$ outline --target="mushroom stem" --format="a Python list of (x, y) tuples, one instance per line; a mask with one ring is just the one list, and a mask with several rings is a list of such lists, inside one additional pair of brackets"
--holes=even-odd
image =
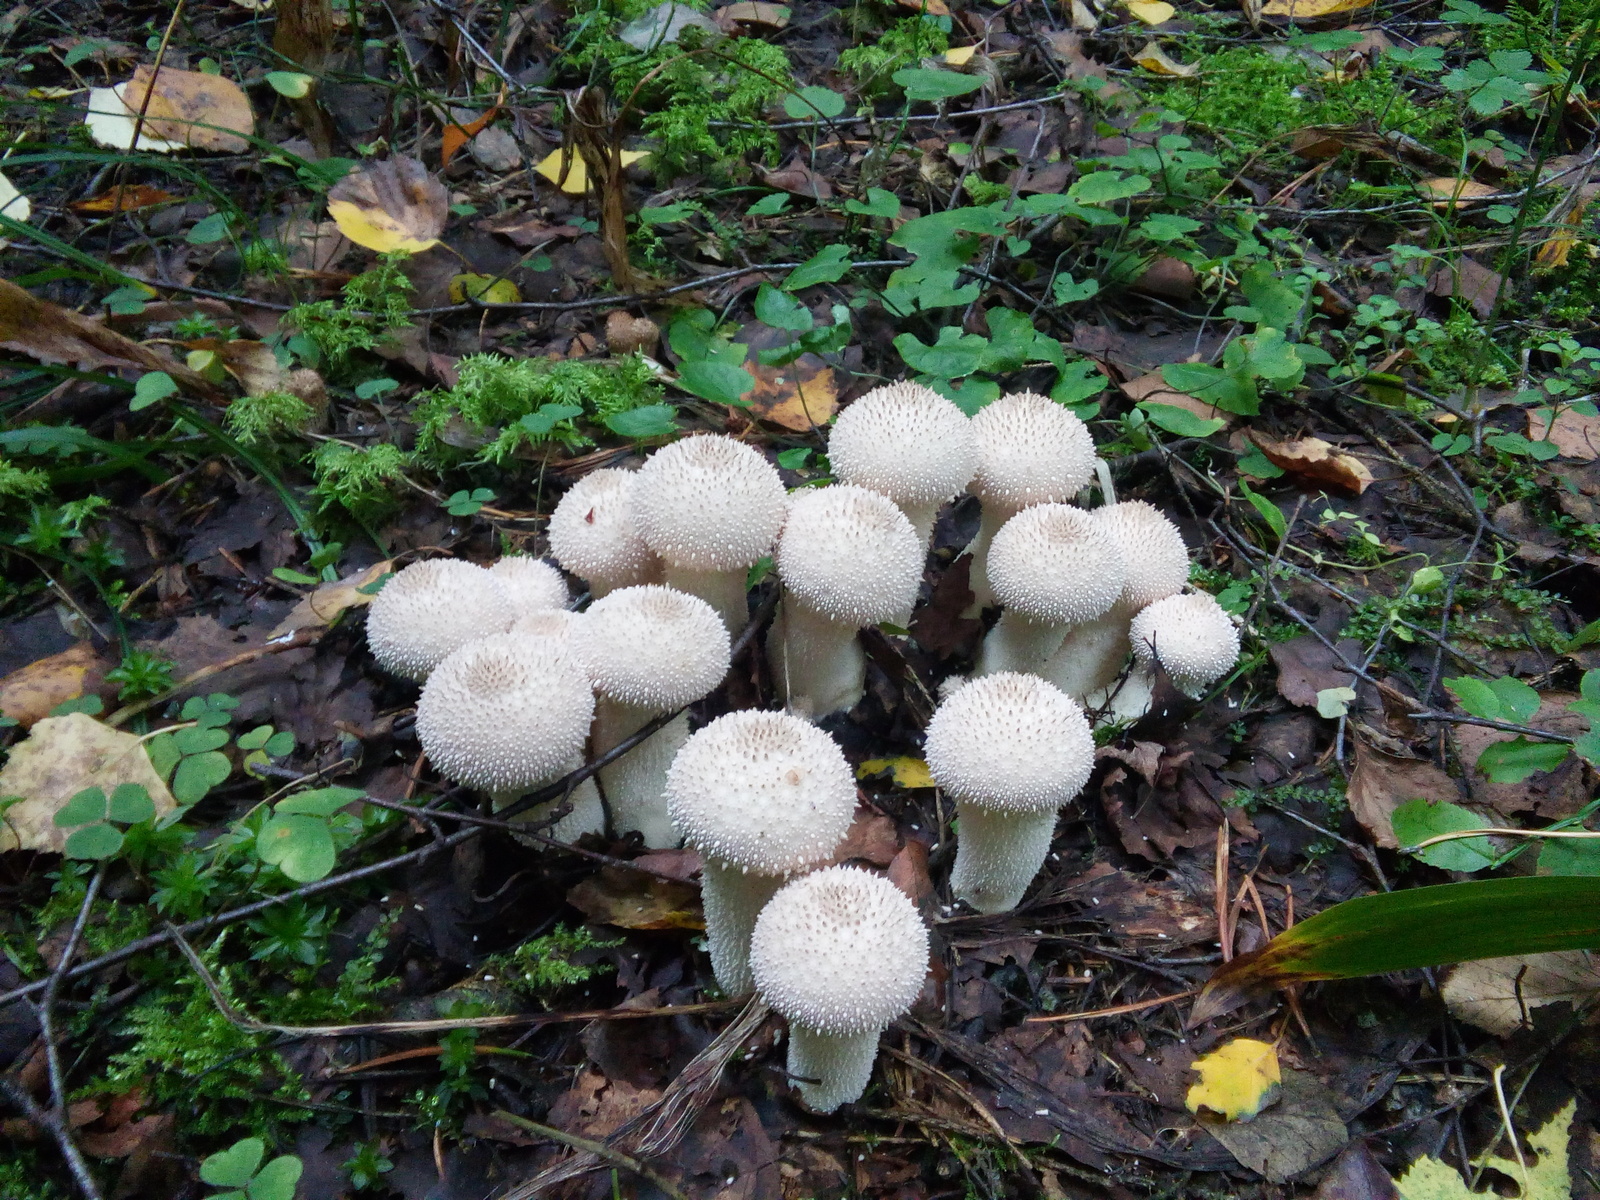
[[(595, 780), (591, 776), (575, 786), (568, 797), (544, 802), (511, 818), (513, 824), (539, 822), (570, 799), (571, 811), (553, 825), (543, 830), (546, 836), (567, 844), (575, 843), (585, 833), (605, 833), (605, 810)], [(498, 812), (526, 793), (519, 791), (491, 793), (494, 809)], [(584, 761), (579, 757), (570, 760), (554, 778), (559, 778), (582, 766)], [(544, 844), (522, 835), (512, 834), (520, 843), (531, 848), (541, 848)]]
[(910, 522), (925, 551), (930, 544), (934, 524), (946, 501), (942, 499), (923, 503), (900, 503), (898, 506)]
[(1113, 682), (1109, 687), (1092, 693), (1087, 699), (1085, 707), (1091, 715), (1103, 708), (1104, 712), (1095, 722), (1096, 728), (1137, 720), (1145, 716), (1152, 706), (1155, 680), (1153, 670), (1136, 662), (1125, 679)]
[(1030, 674), (1042, 674), (1045, 665), (1061, 644), (1066, 631), (1061, 623), (1031, 620), (1014, 610), (1007, 610), (986, 636), (980, 651), (974, 674), (979, 676), (1008, 671)]
[(859, 1099), (869, 1084), (882, 1030), (876, 1028), (863, 1033), (827, 1034), (790, 1022), (787, 1071), (795, 1080), (802, 1099), (809, 1108), (818, 1113), (830, 1113), (841, 1105)]
[(708, 946), (713, 970), (718, 983), (728, 996), (738, 996), (750, 992), (754, 985), (749, 963), (750, 941), (758, 914), (784, 881), (781, 877), (742, 870), (708, 856), (702, 865), (702, 897)]
[(737, 636), (748, 622), (747, 583), (748, 571), (744, 568), (729, 571), (709, 570), (697, 570), (666, 564), (662, 575), (666, 585), (703, 599), (715, 610), (732, 636)]
[(1102, 615), (1072, 628), (1043, 664), (1031, 669), (1072, 697), (1084, 703), (1093, 693), (1103, 692), (1114, 684), (1130, 652), (1129, 627), (1132, 615), (1120, 602)]
[(767, 638), (768, 657), (777, 687), (789, 709), (810, 719), (853, 708), (864, 693), (865, 656), (857, 637), (857, 625), (835, 621), (800, 601), (793, 593), (785, 594)]
[(961, 615), (973, 618), (986, 608), (995, 607), (998, 603), (988, 579), (987, 568), (988, 551), (995, 534), (1017, 511), (992, 500), (982, 504), (978, 531), (965, 550), (972, 558), (969, 574), (969, 584), (974, 596), (973, 604)]
[(997, 913), (1014, 909), (1043, 865), (1055, 831), (1057, 809), (1028, 813), (1003, 813), (965, 801), (957, 801), (958, 849), (951, 877), (952, 892), (982, 914)]
[[(670, 820), (664, 792), (666, 771), (689, 735), (687, 714), (682, 714), (597, 773), (616, 834), (639, 830), (648, 849), (676, 848), (680, 839)], [(624, 704), (603, 695), (597, 699), (592, 745), (595, 755), (603, 755), (661, 713), (657, 709)]]

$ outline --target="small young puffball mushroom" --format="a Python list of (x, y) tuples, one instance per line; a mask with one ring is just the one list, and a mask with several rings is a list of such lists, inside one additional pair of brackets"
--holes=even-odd
[(664, 561), (664, 583), (708, 601), (721, 617), (732, 635), (742, 630), (748, 619), (746, 592), (747, 569), (770, 552), (783, 520), (786, 494), (778, 472), (756, 449), (721, 434), (683, 438), (654, 452), (637, 474), (633, 492), (633, 506), (641, 539)]
[(1095, 448), (1086, 424), (1065, 406), (1037, 393), (1012, 393), (982, 408), (971, 422), (980, 460), (969, 490), (980, 499), (982, 507), (979, 531), (967, 550), (972, 556), (969, 580), (975, 597), (974, 610), (993, 606), (996, 600), (988, 579), (987, 564), (988, 548), (998, 530), (1016, 513), (1036, 504), (1066, 502), (1091, 481), (1095, 470)]
[(502, 557), (488, 569), (500, 581), (517, 617), (544, 610), (564, 609), (570, 599), (567, 583), (556, 568), (537, 558), (519, 555)]
[(369, 606), (366, 625), (368, 644), (378, 665), (393, 675), (417, 682), (423, 682), (444, 658), (469, 641), (506, 630), (517, 613), (501, 581), (490, 570), (462, 560), (441, 558), (412, 563), (391, 577)]
[(1135, 720), (1149, 712), (1158, 662), (1178, 691), (1195, 698), (1237, 662), (1240, 647), (1239, 634), (1227, 612), (1206, 592), (1173, 595), (1146, 606), (1132, 620), (1129, 633), (1136, 664), (1127, 679), (1111, 686), (1109, 694), (1092, 696), (1089, 707), (1098, 708), (1109, 701), (1108, 721)]
[(887, 879), (853, 867), (834, 866), (803, 876), (782, 887), (760, 912), (751, 940), (751, 969), (759, 995), (789, 1022), (788, 1073), (797, 1080), (802, 1101), (815, 1112), (826, 1113), (860, 1098), (869, 1083), (882, 1030), (911, 1007), (920, 993), (928, 965), (929, 941), (926, 927), (911, 900)]
[(790, 502), (787, 518), (773, 558), (785, 589), (780, 609), (767, 638), (767, 650), (776, 683), (790, 708), (804, 716), (817, 717), (853, 707), (864, 691), (865, 657), (856, 636), (861, 627), (903, 618), (916, 599), (925, 553), (907, 516), (886, 496), (857, 486), (837, 485), (795, 493)]
[(1069, 629), (1101, 615), (1116, 601), (1124, 585), (1124, 567), (1117, 545), (1088, 512), (1066, 504), (1035, 504), (1014, 515), (996, 534), (989, 553), (989, 579), (1006, 610), (986, 637), (975, 669), (978, 676), (1004, 671), (1040, 672)]
[(717, 981), (730, 997), (745, 993), (753, 986), (749, 966), (749, 941), (758, 913), (786, 878), (830, 858), (850, 827), (856, 804), (855, 777), (838, 744), (828, 735), (797, 716), (779, 712), (744, 710), (721, 716), (688, 738), (667, 774), (666, 798), (673, 825), (703, 857), (702, 896), (711, 962)]
[(924, 385), (902, 382), (874, 389), (847, 406), (836, 419), (828, 440), (828, 453), (833, 472), (842, 483), (863, 487), (887, 496), (906, 514), (925, 550), (930, 540), (933, 524), (940, 507), (966, 489), (978, 466), (978, 452), (969, 418), (952, 402)]
[(618, 588), (660, 581), (661, 562), (638, 534), (632, 499), (636, 474), (630, 471), (608, 468), (594, 471), (574, 484), (558, 503), (549, 521), (548, 534), (552, 554), (561, 566), (588, 583), (592, 597), (599, 598)]
[[(591, 744), (594, 755), (603, 755), (654, 718), (702, 698), (719, 684), (730, 667), (730, 637), (719, 615), (704, 600), (666, 586), (644, 585), (617, 590), (592, 604), (573, 629), (572, 650), (600, 695)], [(665, 802), (665, 774), (689, 734), (686, 712), (598, 772), (616, 833), (639, 830), (646, 846), (658, 850), (679, 844)]]
[(957, 856), (951, 879), (952, 892), (983, 914), (1014, 909), (1046, 860), (1059, 809), (1081, 791), (1094, 765), (1094, 745), (1089, 726), (1078, 703), (1036, 676), (1008, 672), (976, 678), (941, 703), (927, 729), (924, 751), (933, 779), (956, 801), (959, 824)]
[(1186, 583), (1190, 567), (1188, 551), (1176, 526), (1158, 510), (1144, 501), (1127, 501), (1093, 510), (1093, 519), (1118, 544), (1126, 570), (1121, 593), (1114, 605), (1096, 619), (1073, 628), (1039, 673), (1078, 701), (1109, 688), (1119, 676), (1130, 649), (1128, 626), (1135, 614), (1153, 602), (1178, 593)]

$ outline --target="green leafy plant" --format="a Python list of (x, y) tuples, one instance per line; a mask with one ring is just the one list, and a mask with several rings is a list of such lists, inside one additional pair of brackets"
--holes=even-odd
[(133, 649), (126, 652), (118, 666), (105, 674), (106, 681), (119, 686), (118, 699), (133, 700), (161, 694), (172, 687), (175, 664), (152, 651)]
[(87, 788), (74, 795), (52, 818), (57, 826), (73, 829), (64, 843), (64, 853), (70, 858), (100, 860), (115, 856), (123, 848), (124, 834), (120, 827), (151, 820), (157, 813), (147, 789), (141, 784), (125, 783), (115, 787), (109, 798), (101, 787)]
[(339, 811), (365, 795), (358, 788), (328, 787), (304, 792), (278, 801), (273, 811), (256, 835), (256, 852), (262, 862), (275, 867), (295, 883), (304, 883), (323, 878), (333, 870), (340, 841), (351, 841), (360, 826), (359, 820)]
[(263, 1164), (265, 1144), (260, 1138), (243, 1138), (227, 1149), (208, 1156), (201, 1164), (199, 1174), (204, 1183), (230, 1190), (214, 1194), (211, 1200), (293, 1200), (303, 1169), (302, 1161), (294, 1155), (282, 1155)]
[(193, 723), (191, 727), (159, 734), (146, 742), (146, 751), (157, 774), (168, 782), (174, 797), (181, 805), (188, 806), (198, 802), (213, 788), (225, 781), (232, 772), (232, 763), (222, 749), (231, 738), (226, 728), (239, 704), (236, 698), (219, 692), (203, 697), (192, 697), (185, 701), (180, 714), (182, 720)]

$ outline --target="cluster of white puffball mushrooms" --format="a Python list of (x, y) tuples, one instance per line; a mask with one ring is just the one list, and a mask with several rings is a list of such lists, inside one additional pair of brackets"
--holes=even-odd
[[(588, 832), (638, 833), (651, 849), (690, 844), (701, 854), (707, 936), (714, 976), (730, 996), (754, 989), (790, 1023), (788, 1068), (808, 1106), (822, 1113), (860, 1097), (869, 1080), (881, 1030), (909, 1008), (921, 991), (929, 954), (927, 930), (911, 900), (879, 874), (832, 863), (857, 809), (854, 774), (837, 742), (813, 721), (853, 707), (863, 694), (864, 656), (856, 634), (866, 626), (909, 623), (939, 508), (968, 491), (982, 503), (981, 528), (968, 549), (975, 610), (1000, 605), (971, 678), (948, 680), (926, 733), (925, 755), (934, 781), (956, 801), (958, 821), (952, 893), (982, 914), (1013, 909), (1046, 860), (1059, 810), (1086, 785), (1095, 755), (1087, 709), (1119, 722), (1147, 712), (1159, 670), (1180, 690), (1196, 695), (1234, 665), (1240, 644), (1233, 622), (1210, 595), (1187, 591), (1189, 554), (1174, 524), (1138, 500), (1085, 509), (1071, 503), (1101, 469), (1087, 428), (1070, 410), (1036, 393), (1007, 394), (972, 417), (922, 385), (898, 383), (868, 392), (839, 415), (828, 443), (834, 483), (789, 492), (761, 451), (724, 435), (691, 436), (658, 449), (639, 470), (597, 469), (568, 490), (549, 521), (550, 552), (563, 569), (585, 582), (594, 602), (574, 613), (564, 575), (540, 559), (507, 556), (488, 568), (448, 558), (418, 562), (397, 573), (371, 604), (366, 631), (374, 657), (389, 672), (423, 684), (415, 725), (422, 747), (441, 775), (505, 804), (567, 774), (672, 712), (671, 721), (574, 790), (551, 836), (570, 843)], [(783, 590), (765, 648), (786, 711), (732, 711), (691, 734), (685, 707), (716, 689), (729, 669), (731, 641), (748, 622), (747, 572), (770, 554)]]

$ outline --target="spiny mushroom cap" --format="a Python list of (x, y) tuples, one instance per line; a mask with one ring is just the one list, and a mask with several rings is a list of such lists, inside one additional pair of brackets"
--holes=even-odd
[(648, 547), (673, 566), (694, 571), (727, 571), (749, 567), (769, 552), (782, 522), (786, 493), (776, 469), (756, 450), (725, 435), (703, 435), (681, 439), (656, 451), (637, 474), (632, 498), (639, 533)]
[(1175, 524), (1152, 505), (1142, 501), (1126, 501), (1094, 510), (1095, 519), (1120, 547), (1126, 570), (1120, 602), (1126, 609), (1137, 610), (1180, 591), (1187, 581), (1190, 565), (1187, 548)]
[(1032, 620), (1056, 623), (1079, 624), (1102, 614), (1116, 602), (1124, 587), (1124, 565), (1117, 544), (1087, 512), (1072, 506), (1052, 503), (1032, 506), (1015, 514), (997, 532), (990, 547), (987, 569), (995, 595), (1003, 605)]
[(898, 504), (920, 505), (941, 502), (959, 494), (973, 478), (979, 459), (970, 419), (951, 401), (919, 383), (903, 382), (873, 389), (846, 407), (836, 420), (828, 442), (829, 461), (839, 480), (881, 493)]
[(550, 519), (548, 530), (551, 551), (559, 564), (581, 578), (627, 578), (647, 569), (653, 554), (638, 533), (633, 504), (634, 472), (611, 468), (594, 471), (574, 484), (558, 503)]
[(1223, 675), (1237, 661), (1240, 647), (1239, 633), (1228, 614), (1211, 595), (1200, 592), (1170, 596), (1148, 605), (1131, 620), (1130, 637), (1135, 655), (1147, 666), (1157, 659), (1179, 689), (1188, 690), (1204, 687)]
[(496, 793), (529, 788), (560, 774), (581, 754), (594, 715), (594, 697), (588, 682), (575, 662), (563, 652), (508, 632), (488, 636), (466, 644), (442, 661), (429, 678), (417, 706), (416, 729), (421, 746), (440, 773), (462, 785)]
[(910, 522), (893, 501), (875, 491), (853, 485), (836, 485), (797, 493), (791, 499), (774, 557), (783, 585), (808, 606), (837, 621), (862, 627), (891, 619), (911, 608), (921, 579), (924, 555), (922, 544)]
[(703, 697), (720, 683), (730, 667), (730, 638), (725, 625), (712, 607), (702, 599), (662, 585), (643, 585), (617, 590), (590, 605), (570, 637), (572, 649), (597, 691), (622, 704), (666, 712)]
[(512, 623), (508, 632), (527, 642), (535, 643), (571, 657), (576, 662), (571, 650), (571, 639), (573, 631), (582, 618), (582, 614), (563, 609), (552, 608), (535, 611), (519, 617)]
[(497, 560), (489, 570), (501, 583), (518, 617), (539, 611), (565, 608), (570, 599), (569, 591), (565, 580), (557, 569), (544, 561), (530, 556), (508, 556)]
[(692, 847), (727, 864), (767, 875), (786, 875), (830, 858), (850, 826), (856, 805), (855, 776), (835, 740), (808, 721), (788, 713), (746, 710), (723, 715), (694, 734), (678, 753), (667, 774), (666, 795), (671, 820)]
[(1095, 447), (1087, 427), (1072, 411), (1045, 396), (1028, 392), (1005, 395), (982, 409), (970, 421), (980, 457), (971, 490), (981, 499), (1014, 510), (1042, 503), (1065, 502), (1091, 481), (1095, 468)]
[(816, 1032), (831, 1035), (861, 1034), (881, 1029), (909, 1009), (920, 993), (927, 968), (929, 943), (926, 927), (911, 900), (887, 879), (856, 868), (833, 866), (798, 878), (778, 891), (759, 914), (751, 939), (750, 963), (757, 990), (766, 1002), (789, 1020)]
[(1054, 810), (1071, 800), (1087, 782), (1095, 758), (1091, 729), (1079, 705), (1057, 687), (1036, 676), (1012, 672), (1000, 672), (976, 678), (943, 701), (931, 719), (925, 737), (924, 753), (935, 782), (955, 799), (1004, 813), (1024, 814)]
[(449, 654), (470, 640), (506, 630), (516, 614), (503, 585), (489, 570), (462, 560), (440, 558), (413, 563), (395, 574), (375, 597), (368, 611), (366, 627), (369, 646), (378, 664), (392, 674), (420, 682)]

